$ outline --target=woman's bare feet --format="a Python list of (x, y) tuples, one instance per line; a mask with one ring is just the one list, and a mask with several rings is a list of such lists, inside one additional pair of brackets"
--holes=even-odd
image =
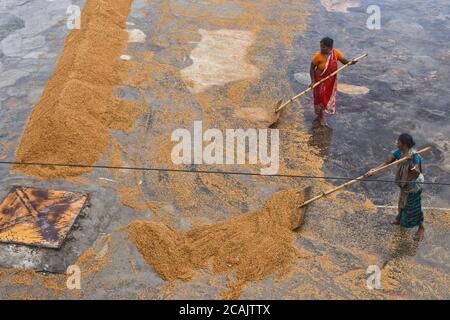
[(320, 125), (324, 127), (328, 127), (328, 124), (325, 120), (323, 116), (318, 118)]
[(425, 230), (423, 226), (424, 225), (420, 225), (418, 229), (418, 230), (414, 236), (414, 240), (419, 241), (423, 240), (424, 236)]

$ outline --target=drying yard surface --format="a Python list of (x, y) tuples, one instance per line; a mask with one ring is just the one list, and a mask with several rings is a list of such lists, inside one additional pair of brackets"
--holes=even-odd
[[(3, 1), (0, 5), (0, 116), (0, 160), (19, 162), (231, 171), (258, 173), (262, 165), (175, 165), (171, 159), (173, 130), (181, 128), (192, 130), (194, 121), (202, 120), (204, 129), (265, 128), (249, 110), (271, 111), (275, 102), (305, 88), (310, 57), (324, 29), (333, 30), (332, 20), (340, 22), (331, 35), (341, 44), (348, 40), (344, 24), (366, 41), (352, 41), (344, 51), (350, 57), (369, 50), (370, 56), (383, 57), (391, 76), (375, 78), (372, 74), (385, 74), (378, 60), (348, 71), (338, 97), (343, 110), (330, 130), (311, 125), (310, 97), (290, 107), (280, 118), (280, 174), (317, 176), (342, 175), (350, 177), (385, 159), (388, 145), (382, 145), (373, 139), (373, 127), (379, 131), (390, 102), (412, 90), (402, 87), (407, 81), (398, 61), (407, 61), (388, 41), (378, 48), (374, 44), (381, 36), (365, 29), (365, 1), (245, 1), (241, 0), (175, 1), (139, 0), (31, 1)], [(422, 243), (411, 241), (411, 233), (388, 224), (395, 212), (377, 209), (374, 204), (393, 204), (396, 185), (383, 186), (380, 194), (368, 191), (370, 185), (356, 187), (310, 205), (303, 227), (294, 233), (289, 226), (291, 212), (304, 200), (296, 191), (312, 185), (314, 194), (332, 187), (332, 182), (314, 179), (157, 171), (17, 165), (0, 167), (0, 197), (5, 197), (13, 185), (88, 193), (89, 202), (59, 250), (0, 243), (0, 299), (98, 299), (261, 298), (265, 299), (388, 298), (450, 298), (449, 211), (428, 211), (425, 216), (427, 235)], [(449, 178), (447, 136), (438, 140), (435, 132), (427, 142), (428, 127), (413, 116), (404, 123), (392, 117), (400, 131), (419, 129), (423, 145), (435, 142), (436, 151), (425, 160), (433, 164), (427, 179)], [(386, 25), (389, 39), (396, 43), (407, 30), (395, 29), (408, 15), (399, 11)], [(67, 30), (66, 13), (69, 4), (81, 7), (81, 29)], [(450, 208), (448, 190), (436, 189), (425, 197), (425, 203)], [(81, 290), (67, 288), (65, 270), (73, 264), (81, 269)], [(376, 265), (381, 269), (381, 290), (367, 289), (367, 267)], [(448, 115), (438, 100), (427, 112), (412, 101), (410, 107), (419, 114), (425, 112), (448, 119)], [(386, 128), (379, 141), (393, 140), (398, 131)], [(449, 51), (429, 59), (449, 65)], [(423, 16), (421, 38), (429, 38), (426, 31), (429, 16)], [(374, 120), (364, 118), (364, 106), (369, 106)], [(428, 75), (445, 76), (433, 72), (435, 65), (428, 61)], [(391, 62), (386, 57), (387, 51), (401, 57)], [(359, 108), (359, 119), (350, 110), (350, 105)], [(365, 148), (370, 149), (370, 159), (362, 160)]]

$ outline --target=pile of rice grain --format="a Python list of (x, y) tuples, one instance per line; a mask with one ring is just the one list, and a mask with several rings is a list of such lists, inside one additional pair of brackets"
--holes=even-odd
[(179, 232), (165, 225), (151, 221), (135, 221), (128, 225), (129, 238), (135, 245), (146, 261), (163, 279), (167, 281), (192, 279), (197, 271), (206, 269), (216, 273), (234, 272), (235, 280), (230, 283), (228, 289), (221, 297), (226, 298), (239, 298), (242, 288), (246, 283), (263, 279), (274, 273), (278, 277), (287, 274), (299, 253), (293, 242), (296, 237), (294, 232), (290, 229), (292, 215), (294, 215), (299, 204), (304, 200), (302, 195), (296, 190), (289, 190), (276, 193), (272, 198), (268, 200), (262, 209), (229, 220), (208, 225), (198, 226), (186, 232)]

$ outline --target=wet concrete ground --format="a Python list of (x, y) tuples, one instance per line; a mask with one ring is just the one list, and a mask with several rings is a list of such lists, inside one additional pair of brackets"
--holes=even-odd
[[(434, 144), (436, 150), (425, 158), (426, 177), (431, 181), (448, 181), (448, 101), (450, 93), (445, 85), (448, 75), (449, 49), (443, 45), (448, 27), (448, 17), (442, 0), (421, 10), (419, 3), (406, 7), (388, 2), (380, 2), (383, 20), (381, 31), (370, 31), (365, 28), (367, 2), (347, 13), (327, 12), (320, 2), (299, 8), (312, 11), (306, 32), (296, 32), (293, 48), (285, 48), (280, 42), (267, 49), (257, 41), (256, 57), (261, 61), (273, 59), (273, 64), (262, 77), (266, 86), (281, 80), (291, 85), (291, 93), (305, 88), (295, 78), (295, 74), (307, 70), (311, 53), (316, 50), (318, 39), (325, 35), (335, 37), (337, 46), (350, 56), (369, 51), (370, 58), (340, 77), (346, 83), (369, 87), (370, 93), (363, 96), (339, 95), (339, 115), (330, 121), (332, 131), (320, 130), (308, 143), (321, 149), (327, 175), (352, 177), (383, 160), (392, 147), (395, 135), (402, 131), (411, 131), (420, 145)], [(158, 213), (171, 217), (175, 229), (186, 229), (198, 219), (208, 223), (229, 218), (260, 206), (273, 192), (293, 186), (302, 187), (313, 182), (284, 180), (269, 181), (257, 178), (219, 178), (215, 181), (200, 175), (189, 177), (163, 173), (119, 174), (99, 169), (79, 180), (39, 181), (10, 173), (8, 167), (1, 166), (1, 196), (13, 185), (28, 185), (90, 192), (92, 202), (60, 252), (0, 244), (0, 264), (3, 268), (29, 268), (41, 271), (61, 272), (92, 245), (95, 253), (92, 264), (106, 257), (107, 263), (93, 272), (85, 272), (83, 290), (77, 293), (49, 288), (39, 277), (27, 285), (13, 280), (14, 269), (0, 273), (0, 297), (5, 298), (127, 298), (216, 298), (226, 284), (226, 275), (205, 274), (190, 282), (178, 283), (172, 289), (147, 265), (121, 229), (134, 219), (151, 219), (155, 212), (130, 208), (121, 203), (119, 187), (138, 183), (146, 200), (164, 204)], [(409, 234), (387, 224), (394, 212), (374, 212), (363, 207), (350, 207), (356, 198), (361, 204), (368, 197), (378, 204), (394, 204), (396, 185), (368, 183), (354, 188), (355, 194), (342, 193), (336, 200), (326, 200), (311, 207), (296, 244), (310, 255), (310, 259), (299, 260), (292, 275), (279, 281), (268, 279), (247, 285), (241, 298), (449, 298), (449, 282), (448, 212), (432, 212), (427, 215), (427, 238), (420, 245), (411, 241)], [(3, 160), (12, 160), (28, 115), (51, 74), (67, 33), (64, 19), (68, 1), (49, 2), (42, 0), (19, 2), (5, 1), (0, 7), (1, 42), (0, 67), (1, 134)], [(229, 120), (231, 114), (228, 109), (207, 110), (190, 91), (176, 73), (165, 70), (155, 74), (157, 80), (141, 91), (125, 86), (119, 90), (125, 99), (148, 99), (149, 111), (139, 119), (135, 132), (128, 135), (115, 131), (114, 136), (131, 156), (124, 165), (165, 166), (155, 149), (164, 155), (166, 145), (161, 139), (181, 125), (189, 126), (191, 119), (202, 119), (213, 127)], [(124, 53), (139, 61), (143, 68), (156, 62), (177, 70), (188, 68), (193, 62), (188, 55), (201, 39), (197, 29), (216, 29), (214, 17), (233, 19), (237, 13), (248, 10), (239, 3), (207, 4), (179, 2), (168, 20), (163, 18), (161, 3), (136, 0), (129, 18), (130, 27), (142, 30), (148, 37), (146, 42), (131, 44)], [(305, 111), (287, 115), (278, 127), (283, 131), (293, 127), (309, 129), (313, 118), (307, 98), (301, 101)], [(386, 272), (385, 290), (368, 290), (365, 285), (366, 268), (375, 263)], [(448, 187), (426, 188), (426, 205), (448, 207)], [(32, 24), (39, 10), (47, 6), (52, 17)], [(261, 93), (261, 83), (254, 86), (244, 103)], [(156, 59), (149, 62), (140, 60), (144, 51), (154, 52)], [(213, 14), (210, 20), (192, 14), (205, 10)], [(239, 196), (227, 197), (228, 190), (240, 190)], [(408, 17), (419, 12), (421, 17), (409, 22)], [(292, 10), (288, 5), (280, 5), (280, 11)], [(107, 163), (109, 155), (105, 154), (102, 164)], [(285, 159), (286, 163), (295, 163), (295, 159)], [(220, 88), (213, 93), (225, 95)], [(177, 30), (183, 30), (183, 37), (178, 36)], [(427, 88), (418, 95), (418, 89)], [(216, 107), (223, 103), (217, 99)], [(271, 39), (269, 34), (261, 39)]]

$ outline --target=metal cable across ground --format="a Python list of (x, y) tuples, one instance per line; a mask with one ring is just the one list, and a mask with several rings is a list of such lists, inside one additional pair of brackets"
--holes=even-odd
[[(284, 174), (264, 175), (259, 173), (226, 171), (206, 170), (175, 169), (161, 168), (137, 167), (110, 166), (102, 165), (65, 164), (47, 163), (9, 162), (11, 161), (0, 161), (0, 165), (9, 165), (32, 166), (44, 166), (63, 167), (84, 168), (101, 169), (124, 170), (147, 171), (163, 172), (184, 173), (213, 174), (233, 175), (250, 176), (273, 177), (296, 178), (307, 179), (330, 180), (340, 180), (349, 181), (354, 179), (352, 178), (343, 177), (321, 176), (297, 175)], [(356, 180), (366, 182), (398, 183), (403, 181), (399, 181), (380, 179), (369, 179), (365, 178)], [(423, 182), (424, 185), (450, 186), (450, 182)]]

